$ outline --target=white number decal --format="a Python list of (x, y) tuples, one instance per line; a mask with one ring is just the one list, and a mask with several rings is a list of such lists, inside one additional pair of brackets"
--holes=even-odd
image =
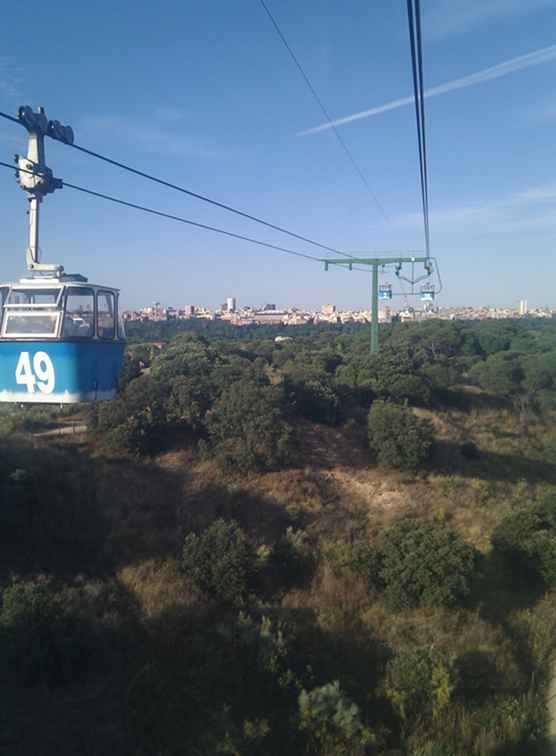
[(53, 364), (48, 354), (44, 352), (36, 352), (33, 358), (33, 370), (31, 367), (30, 352), (21, 352), (19, 360), (16, 368), (15, 375), (17, 384), (26, 385), (28, 393), (35, 393), (35, 383), (41, 393), (50, 394), (54, 390), (55, 382), (55, 373)]
[(17, 384), (27, 385), (27, 390), (30, 394), (35, 392), (35, 387), (36, 379), (32, 372), (30, 360), (29, 352), (22, 352), (17, 365), (15, 375)]
[(50, 394), (54, 390), (55, 378), (54, 368), (51, 360), (48, 354), (44, 352), (37, 352), (34, 357), (33, 362), (34, 370), (38, 379), (38, 388), (43, 393)]

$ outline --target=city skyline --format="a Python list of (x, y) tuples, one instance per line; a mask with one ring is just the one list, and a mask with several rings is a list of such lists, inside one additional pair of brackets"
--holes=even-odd
[[(278, 305), (274, 303), (267, 303), (259, 305), (247, 304), (238, 304), (235, 297), (230, 297), (219, 306), (213, 307), (200, 304), (172, 305), (164, 305), (158, 302), (138, 308), (123, 310), (124, 320), (148, 320), (163, 321), (177, 319), (195, 319), (226, 320), (235, 325), (246, 325), (250, 323), (270, 323), (288, 325), (296, 325), (315, 322), (343, 323), (350, 322), (371, 323), (371, 308), (341, 308), (331, 303), (322, 304), (319, 308), (308, 308), (298, 305)], [(556, 318), (556, 307), (542, 306), (530, 306), (527, 300), (521, 299), (517, 305), (502, 307), (494, 307), (487, 304), (480, 307), (464, 306), (439, 306), (434, 303), (422, 301), (420, 307), (417, 302), (411, 303), (407, 300), (397, 308), (391, 300), (379, 307), (379, 322), (388, 322), (395, 316), (405, 320), (418, 320), (436, 318), (453, 320), (523, 318)]]

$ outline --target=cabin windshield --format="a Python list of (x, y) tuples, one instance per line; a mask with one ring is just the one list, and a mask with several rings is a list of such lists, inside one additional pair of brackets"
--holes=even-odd
[(8, 305), (19, 306), (51, 306), (56, 306), (60, 297), (61, 289), (12, 289), (7, 302)]
[(8, 295), (4, 294), (4, 319), (2, 331), (2, 336), (17, 337), (39, 336), (56, 337), (57, 329), (60, 314), (57, 307), (62, 289), (19, 289), (12, 288)]

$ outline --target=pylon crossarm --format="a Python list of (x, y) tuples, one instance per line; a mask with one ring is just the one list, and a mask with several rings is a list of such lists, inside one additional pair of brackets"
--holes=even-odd
[(430, 258), (425, 256), (421, 257), (411, 256), (413, 257), (400, 257), (378, 258), (355, 258), (357, 257), (346, 259), (322, 259), (322, 261), (325, 265), (325, 270), (330, 265), (348, 266), (349, 269), (355, 264), (372, 266), (376, 265), (383, 266), (400, 263), (425, 263), (431, 260), (435, 260), (435, 258)]

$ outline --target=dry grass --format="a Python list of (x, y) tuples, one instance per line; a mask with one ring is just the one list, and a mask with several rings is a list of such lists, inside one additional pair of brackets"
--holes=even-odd
[(153, 618), (168, 610), (178, 607), (185, 607), (195, 605), (196, 597), (186, 578), (180, 570), (177, 560), (173, 559), (160, 560), (152, 559), (137, 564), (124, 566), (118, 573), (117, 577), (120, 582), (132, 595), (147, 618)]

